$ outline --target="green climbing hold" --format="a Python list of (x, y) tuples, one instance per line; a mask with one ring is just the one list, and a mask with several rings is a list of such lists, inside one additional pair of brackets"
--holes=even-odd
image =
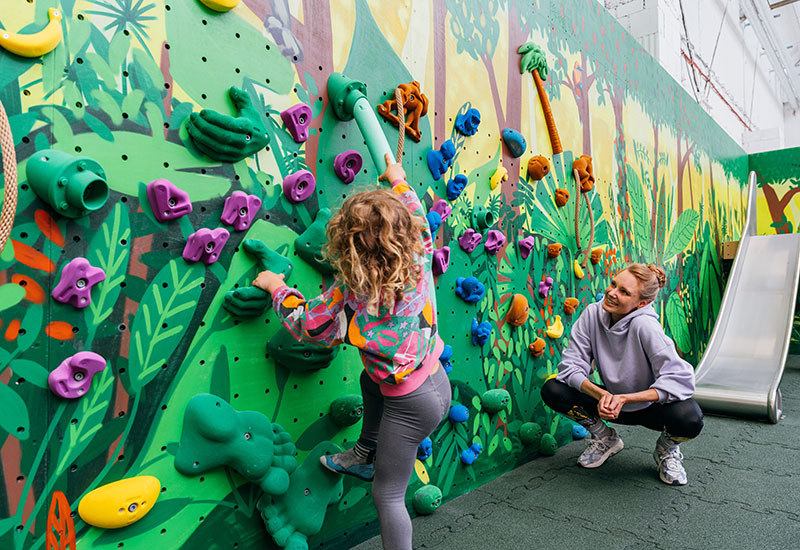
[(350, 426), (358, 422), (363, 415), (363, 397), (359, 394), (351, 394), (337, 398), (331, 403), (330, 412), (331, 418), (336, 425), (342, 427)]
[(342, 451), (339, 446), (329, 441), (325, 441), (318, 444), (311, 450), (302, 464), (291, 476), (289, 488), (284, 494), (277, 496), (264, 495), (257, 501), (257, 507), (268, 531), (278, 546), (299, 550), (308, 548), (308, 538), (318, 533), (321, 529), (325, 518), (327, 507), (339, 501), (343, 494), (343, 476), (326, 469), (320, 464), (320, 457), (326, 454), (335, 454)]
[(531, 445), (535, 445), (539, 443), (542, 437), (542, 428), (538, 423), (530, 422), (526, 422), (520, 426), (519, 433), (520, 438), (523, 444), (527, 446)]
[(339, 346), (329, 348), (307, 342), (297, 340), (285, 327), (281, 326), (270, 340), (267, 346), (268, 356), (281, 366), (293, 372), (312, 372), (329, 366), (339, 352)]
[(326, 274), (331, 274), (335, 272), (334, 268), (330, 264), (322, 255), (322, 247), (327, 242), (326, 231), (327, 225), (331, 217), (331, 211), (327, 208), (323, 208), (318, 211), (313, 223), (295, 240), (294, 246), (298, 256), (299, 256), (320, 272)]
[(416, 491), (413, 498), (413, 503), (415, 511), (420, 515), (427, 515), (431, 514), (440, 506), (442, 498), (442, 492), (436, 485), (425, 485)]
[(28, 161), (26, 168), (26, 176), (29, 184), (39, 198), (51, 206), (56, 213), (69, 218), (79, 218), (101, 208), (106, 202), (109, 196), (109, 189), (104, 171), (99, 163), (91, 158), (76, 156), (57, 150), (48, 149), (35, 152)]
[(555, 454), (558, 448), (558, 445), (554, 437), (550, 433), (545, 433), (541, 438), (539, 445), (539, 451), (541, 455), (551, 456)]
[[(259, 317), (271, 307), (272, 301), (270, 294), (259, 288), (251, 286), (237, 288), (227, 292), (223, 300), (223, 307), (232, 315), (238, 317)], [(256, 268), (259, 272), (267, 270), (277, 273), (283, 273), (287, 280), (292, 272), (293, 266), (291, 261), (270, 248), (260, 240), (254, 239), (246, 239), (242, 244), (243, 249), (256, 260)]]
[(197, 394), (189, 401), (184, 416), (183, 430), (175, 458), (175, 468), (183, 474), (191, 476), (198, 475), (220, 466), (229, 466), (248, 480), (258, 485), (264, 492), (275, 495), (285, 492), (289, 486), (289, 476), (298, 466), (295, 458), (296, 448), (289, 433), (277, 424), (272, 423), (264, 414), (253, 411), (237, 411), (221, 398), (210, 394)]
[(481, 401), (483, 409), (491, 414), (494, 414), (506, 408), (510, 399), (510, 395), (507, 390), (498, 388), (486, 391), (482, 396)]

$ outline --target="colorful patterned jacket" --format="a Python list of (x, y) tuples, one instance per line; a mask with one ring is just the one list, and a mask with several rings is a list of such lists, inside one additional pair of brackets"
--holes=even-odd
[(279, 287), (272, 295), (274, 309), (280, 321), (296, 339), (320, 344), (327, 347), (347, 343), (359, 348), (364, 366), (371, 379), (379, 383), (383, 394), (393, 396), (406, 395), (422, 384), (434, 367), (443, 348), (443, 343), (438, 335), (436, 305), (431, 267), (434, 245), (423, 207), (416, 194), (404, 180), (392, 181), (392, 188), (413, 215), (421, 217), (425, 222), (420, 238), (424, 248), (423, 256), (416, 258), (422, 268), (421, 275), (414, 290), (405, 294), (404, 299), (395, 304), (392, 311), (382, 307), (378, 315), (367, 314), (365, 302), (359, 300), (351, 291), (338, 281), (318, 297), (308, 300), (296, 289), (286, 286)]

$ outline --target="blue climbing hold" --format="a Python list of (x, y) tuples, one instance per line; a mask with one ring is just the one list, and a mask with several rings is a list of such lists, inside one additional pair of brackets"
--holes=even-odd
[(502, 131), (502, 138), (514, 157), (519, 158), (525, 152), (527, 145), (524, 136), (519, 132), (513, 129), (507, 128)]
[(438, 150), (433, 149), (427, 153), (427, 160), (428, 166), (433, 176), (434, 180), (439, 180), (443, 174), (445, 174), (452, 164), (455, 153), (455, 146), (451, 140), (446, 140)]
[(434, 238), (436, 234), (442, 223), (442, 217), (437, 211), (431, 211), (426, 214), (426, 218), (432, 235)]
[(462, 134), (467, 136), (471, 136), (475, 134), (481, 121), (481, 116), (479, 111), (474, 108), (470, 108), (467, 112), (457, 116), (455, 124), (456, 129)]
[(468, 180), (466, 176), (462, 174), (459, 174), (455, 176), (455, 178), (451, 179), (446, 188), (446, 193), (448, 200), (455, 200), (462, 192), (466, 186), (468, 182)]
[(601, 301), (604, 299), (605, 295), (604, 293), (597, 293), (596, 296), (596, 301)]
[(579, 424), (575, 424), (572, 428), (572, 435), (574, 439), (583, 439), (589, 435), (589, 431), (583, 426)]
[(419, 445), (417, 451), (417, 458), (420, 460), (426, 460), (431, 456), (432, 452), (432, 441), (430, 437), (426, 437)]
[(462, 463), (466, 465), (470, 465), (474, 463), (482, 452), (482, 446), (480, 442), (476, 442), (471, 445), (469, 449), (462, 451), (461, 457)]
[(479, 324), (476, 319), (473, 319), (471, 328), (473, 345), (477, 345), (481, 346), (485, 345), (491, 335), (492, 331), (491, 325), (488, 321), (484, 321)]
[(452, 365), (451, 361), (453, 353), (453, 348), (449, 344), (445, 344), (439, 358), (439, 360), (446, 374), (449, 374), (452, 370)]
[(476, 303), (485, 295), (485, 288), (483, 284), (478, 281), (476, 277), (472, 276), (467, 277), (458, 277), (456, 281), (456, 294), (468, 303)]
[(466, 406), (460, 404), (456, 404), (451, 407), (449, 414), (449, 420), (454, 423), (466, 422), (469, 417), (469, 412)]

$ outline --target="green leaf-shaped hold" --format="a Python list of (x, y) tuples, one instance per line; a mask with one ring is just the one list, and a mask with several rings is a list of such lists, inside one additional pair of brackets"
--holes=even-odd
[(520, 67), (520, 74), (533, 71), (538, 70), (541, 79), (546, 81), (548, 73), (548, 68), (545, 53), (543, 49), (532, 42), (528, 42), (520, 47), (517, 52), (521, 54)]
[(322, 273), (331, 274), (335, 271), (328, 261), (323, 258), (322, 253), (322, 247), (327, 242), (326, 233), (326, 228), (331, 216), (331, 211), (327, 208), (322, 208), (318, 212), (314, 222), (296, 239), (294, 244), (297, 254), (316, 269)]
[(198, 394), (191, 399), (186, 407), (182, 434), (175, 458), (175, 468), (181, 473), (191, 476), (198, 475), (220, 466), (229, 466), (250, 481), (257, 484), (266, 493), (273, 495), (285, 493), (290, 485), (289, 475), (297, 468), (295, 456), (296, 448), (287, 432), (277, 424), (272, 423), (264, 414), (253, 411), (237, 411), (221, 398), (210, 394)]
[(339, 350), (338, 346), (330, 348), (307, 342), (298, 341), (285, 327), (281, 327), (270, 340), (267, 347), (268, 354), (276, 363), (293, 372), (311, 372), (328, 367), (337, 355)]
[(259, 151), (269, 144), (269, 137), (260, 115), (253, 106), (250, 96), (240, 88), (230, 87), (229, 94), (238, 112), (238, 116), (234, 118), (209, 109), (204, 109), (198, 114), (192, 112), (186, 124), (188, 134), (197, 149), (213, 159), (225, 162), (237, 162)]
[(342, 476), (323, 467), (320, 462), (320, 457), (326, 454), (333, 454), (343, 451), (339, 446), (329, 441), (325, 441), (318, 444), (311, 450), (301, 466), (291, 476), (289, 488), (284, 494), (277, 496), (264, 495), (259, 499), (257, 506), (267, 529), (277, 545), (295, 550), (308, 549), (308, 538), (318, 533), (322, 527), (328, 506), (339, 501), (343, 494), (343, 481)]

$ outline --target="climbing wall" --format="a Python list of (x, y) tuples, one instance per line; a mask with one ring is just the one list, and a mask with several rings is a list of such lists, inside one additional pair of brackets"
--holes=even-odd
[[(418, 120), (419, 142), (406, 135), (402, 161), (410, 183), (429, 210), (442, 199), (452, 209), (437, 232), (436, 247), (451, 250), (446, 269), (436, 280), (440, 334), (453, 351), (448, 366), (456, 411), (431, 434), (432, 454), (416, 463), (406, 498), (428, 484), (450, 499), (573, 439), (574, 426), (542, 405), (538, 389), (555, 372), (574, 320), (627, 261), (663, 264), (669, 276), (656, 310), (683, 357), (695, 364), (710, 336), (724, 284), (719, 256), (721, 242), (738, 238), (748, 163), (742, 151), (598, 4), (588, 0), (340, 1), (214, 0), (217, 12), (198, 0), (3, 0), (0, 23), (33, 58), (0, 49), (0, 97), (8, 113), (16, 149), (19, 195), (14, 226), (0, 257), (0, 548), (42, 548), (49, 533), (75, 534), (78, 548), (272, 548), (291, 540), (329, 548), (347, 548), (378, 530), (369, 484), (322, 475), (314, 463), (323, 452), (351, 446), (358, 436), (360, 358), (356, 350), (288, 346), (263, 295), (247, 305), (237, 301), (263, 266), (288, 272), (288, 282), (310, 298), (334, 280), (321, 263), (298, 256), (297, 244), (351, 193), (374, 187), (379, 171), (371, 159), (376, 140), (336, 113), (327, 92), (328, 78), (338, 72), (365, 85), (370, 112), (393, 150), (399, 131), (376, 111), (400, 85), (416, 81), (428, 107)], [(335, 157), (355, 150), (364, 162), (351, 184), (336, 175)], [(573, 177), (573, 160), (592, 156), (594, 186), (584, 192)], [(486, 292), (473, 304), (455, 294), (464, 277), (476, 278)], [(509, 322), (508, 312), (516, 294), (528, 300), (529, 316)], [(282, 113), (301, 104), (305, 141)], [(104, 505), (93, 491), (133, 477)], [(473, 345), (472, 320), (492, 331), (483, 345)], [(498, 388), (509, 392), (497, 411), (483, 395)], [(35, 50), (58, 30), (64, 35), (51, 52)], [(562, 151), (554, 153), (547, 122), (559, 131)], [(482, 451), (467, 465), (461, 455), (478, 442)], [(482, 241), (469, 253), (464, 245), (478, 233)], [(553, 117), (543, 115), (542, 98), (549, 98)], [(83, 192), (64, 191), (75, 180)]]

